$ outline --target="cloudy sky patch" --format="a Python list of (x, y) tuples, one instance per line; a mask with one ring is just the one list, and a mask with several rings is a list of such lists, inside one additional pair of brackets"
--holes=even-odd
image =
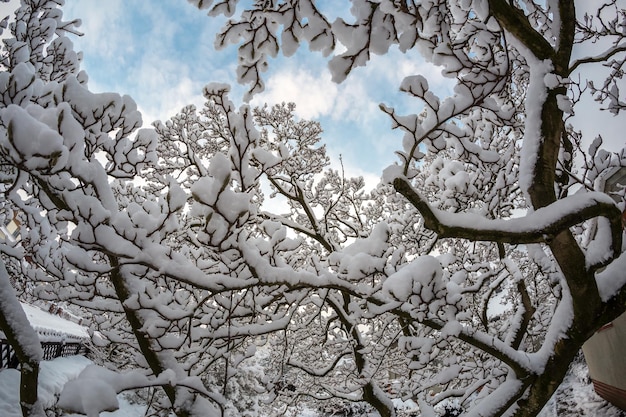
[[(66, 20), (81, 18), (83, 37), (71, 37), (78, 51), (84, 51), (83, 67), (89, 75), (89, 86), (94, 92), (113, 91), (133, 97), (142, 113), (146, 125), (157, 119), (166, 120), (188, 104), (203, 105), (202, 87), (211, 82), (229, 83), (232, 88), (231, 99), (241, 104), (246, 87), (236, 83), (237, 48), (232, 46), (220, 51), (214, 49), (215, 35), (225, 23), (225, 18), (211, 18), (183, 0), (161, 0), (151, 3), (119, 0), (67, 0), (63, 9)], [(254, 98), (252, 105), (294, 102), (299, 117), (319, 120), (324, 130), (323, 138), (335, 167), (339, 166), (340, 155), (348, 175), (366, 175), (378, 177), (384, 168), (395, 160), (394, 150), (400, 147), (402, 132), (391, 130), (391, 120), (377, 108), (380, 103), (397, 108), (399, 114), (419, 113), (424, 105), (418, 100), (398, 91), (402, 78), (419, 73), (427, 78), (431, 89), (443, 97), (451, 95), (454, 80), (444, 79), (440, 69), (426, 62), (414, 51), (404, 54), (393, 47), (386, 56), (373, 56), (367, 66), (358, 68), (341, 84), (332, 83), (326, 59), (318, 53), (310, 53), (304, 44), (292, 58), (279, 57), (269, 61), (270, 67), (265, 76), (266, 90)], [(607, 112), (598, 112), (596, 104), (587, 97), (586, 105), (592, 112), (578, 110), (572, 122), (583, 130), (589, 143), (601, 128), (606, 131), (606, 126), (615, 125), (614, 134), (605, 135), (605, 142), (613, 151), (624, 146), (619, 120)], [(579, 56), (594, 54), (599, 50), (597, 45), (583, 45), (574, 52)], [(322, 10), (327, 9), (335, 16), (339, 15), (336, 1), (326, 0), (319, 3)], [(0, 3), (1, 11), (7, 9), (7, 5)], [(343, 8), (350, 6), (342, 2)]]

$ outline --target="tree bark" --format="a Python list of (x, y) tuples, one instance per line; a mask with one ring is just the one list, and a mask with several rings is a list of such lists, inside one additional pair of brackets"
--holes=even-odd
[[(130, 308), (126, 305), (126, 301), (130, 299), (131, 293), (125, 280), (120, 271), (119, 261), (115, 256), (109, 255), (110, 262), (113, 268), (111, 274), (111, 281), (118, 297), (121, 303), (127, 320), (138, 344), (139, 349), (154, 375), (157, 376), (166, 370), (166, 369), (156, 349), (152, 348), (151, 337), (144, 329), (144, 320), (136, 309)], [(163, 385), (163, 389), (169, 400), (177, 417), (191, 417), (190, 408), (191, 404), (184, 405), (181, 407), (177, 407), (178, 390), (184, 388), (179, 388), (169, 385)]]
[[(535, 416), (553, 395), (565, 376), (571, 363), (586, 340), (610, 317), (620, 311), (613, 311), (608, 314), (602, 314), (604, 306), (601, 300), (593, 271), (588, 268), (585, 262), (585, 255), (570, 230), (564, 229), (549, 242), (549, 247), (561, 271), (572, 298), (573, 318), (572, 323), (564, 336), (557, 342), (553, 353), (546, 363), (545, 368), (532, 383), (525, 398), (517, 402), (519, 407), (514, 415), (520, 417)], [(550, 59), (554, 67), (554, 72), (564, 78), (568, 76), (576, 24), (575, 4), (573, 0), (558, 0), (558, 12), (561, 25), (558, 38), (554, 47), (531, 26), (521, 10), (514, 7), (503, 0), (489, 0), (490, 9), (502, 27), (524, 44), (538, 60)], [(558, 200), (555, 191), (556, 170), (562, 137), (565, 133), (563, 111), (558, 107), (557, 95), (568, 93), (564, 86), (549, 91), (541, 111), (541, 138), (531, 184), (528, 190), (532, 206), (535, 210), (549, 205)], [(620, 242), (613, 242), (614, 247)]]
[[(359, 332), (358, 325), (350, 321), (342, 307), (330, 297), (328, 299), (329, 303), (337, 315), (345, 331), (350, 334), (354, 342), (352, 349), (357, 372), (362, 375), (366, 367), (366, 359), (362, 352), (364, 348), (362, 338)], [(394, 409), (389, 407), (380, 397), (376, 391), (378, 387), (375, 382), (370, 379), (365, 384), (362, 389), (362, 394), (363, 400), (375, 408), (381, 417), (394, 417), (396, 414)], [(342, 293), (345, 305), (349, 305), (349, 294)]]
[(23, 417), (46, 417), (41, 404), (38, 400), (38, 386), (39, 364), (43, 357), (43, 353), (37, 333), (31, 326), (11, 284), (4, 263), (0, 259), (0, 327), (20, 362), (20, 399), (21, 409)]

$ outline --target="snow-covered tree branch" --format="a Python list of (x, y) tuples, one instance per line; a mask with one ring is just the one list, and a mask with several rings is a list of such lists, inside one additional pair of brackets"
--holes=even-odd
[[(471, 275), (484, 266), (505, 262), (507, 271), (477, 284), (508, 288), (512, 303), (526, 312), (516, 316), (511, 339), (516, 350), (534, 354), (538, 368), (505, 383), (516, 387), (508, 400), (495, 407), (481, 406), (473, 412), (491, 416), (514, 410), (519, 415), (534, 415), (545, 404), (583, 342), (600, 326), (623, 312), (624, 289), (607, 294), (599, 269), (623, 262), (621, 213), (624, 205), (596, 192), (593, 181), (600, 174), (597, 163), (607, 168), (624, 166), (624, 151), (590, 158), (580, 145), (580, 135), (565, 124), (576, 100), (569, 77), (575, 69), (584, 75), (583, 66), (601, 62), (612, 68), (600, 89), (589, 79), (589, 89), (599, 102), (611, 102), (609, 109), (617, 114), (620, 108), (619, 82), (623, 60), (623, 12), (615, 1), (597, 8), (577, 22), (576, 1), (512, 2), (494, 1), (447, 1), (410, 2), (368, 1), (352, 2), (352, 21), (343, 16), (332, 22), (303, 2), (276, 2), (257, 4), (227, 23), (220, 39), (238, 43), (231, 30), (264, 21), (273, 43), (247, 42), (239, 50), (242, 64), (262, 55), (264, 62), (283, 48), (287, 56), (301, 43), (309, 42), (312, 50), (318, 49), (309, 33), (316, 28), (327, 46), (339, 43), (346, 49), (331, 58), (329, 66), (336, 82), (345, 79), (355, 67), (367, 64), (372, 53), (383, 54), (394, 44), (403, 51), (415, 48), (457, 82), (454, 96), (442, 99), (429, 89), (428, 80), (419, 74), (406, 78), (400, 89), (421, 101), (425, 109), (417, 115), (402, 116), (388, 106), (380, 106), (390, 116), (395, 127), (405, 132), (398, 166), (388, 168), (383, 178), (412, 205), (415, 225), (432, 229), (439, 238), (431, 249), (457, 257), (464, 275), (453, 280), (461, 288), (473, 288)], [(423, 309), (440, 292), (450, 298), (448, 285), (437, 286), (433, 280), (457, 268), (449, 262), (429, 280), (409, 271), (421, 256), (394, 272), (387, 266), (380, 277), (382, 288), (413, 312), (420, 325), (461, 327), (447, 336), (474, 335), (475, 323), (462, 317), (473, 309), (462, 305), (456, 314), (442, 320), (433, 308), (432, 317)], [(603, 38), (613, 42), (604, 53), (574, 61), (571, 54), (576, 44)], [(542, 336), (531, 344), (529, 337), (539, 328), (530, 323), (549, 311), (557, 317), (549, 322), (542, 320)], [(307, 37), (290, 30), (288, 37), (277, 36), (282, 29), (297, 26), (306, 28)], [(458, 248), (475, 246), (485, 247), (471, 259)], [(586, 161), (579, 176), (575, 173), (576, 149)], [(302, 11), (310, 11), (318, 23), (302, 24)], [(253, 93), (263, 86), (262, 81), (248, 77)], [(523, 218), (512, 218), (514, 208), (528, 211)], [(574, 183), (585, 186), (568, 197)], [(386, 241), (394, 242), (392, 224)], [(491, 394), (502, 399), (502, 387)], [(589, 151), (595, 156), (598, 144), (594, 143)], [(424, 285), (430, 290), (427, 296), (420, 294)], [(420, 291), (413, 302), (411, 289)], [(221, 13), (219, 4), (210, 13)], [(490, 325), (483, 312), (483, 325)], [(546, 296), (552, 308), (545, 309)], [(602, 232), (594, 226), (602, 224)]]
[[(398, 161), (383, 172), (381, 184), (368, 192), (362, 178), (350, 178), (330, 164), (319, 123), (297, 118), (293, 104), (236, 107), (227, 84), (211, 83), (204, 88), (204, 107), (187, 106), (170, 119), (145, 129), (133, 99), (113, 93), (92, 93), (68, 35), (78, 33), (73, 22), (63, 22), (59, 0), (24, 0), (2, 50), (0, 80), (0, 159), (3, 189), (0, 218), (20, 218), (20, 242), (0, 241), (2, 261), (21, 274), (29, 297), (69, 304), (86, 318), (108, 357), (102, 364), (126, 373), (86, 372), (76, 384), (106, 383), (108, 394), (144, 387), (157, 390), (154, 412), (175, 413), (178, 417), (290, 413), (300, 401), (318, 409), (341, 406), (395, 417), (394, 398), (414, 399), (424, 416), (452, 400), (467, 416), (536, 415), (553, 395), (582, 344), (599, 328), (624, 312), (626, 303), (625, 255), (623, 237), (624, 188), (609, 197), (597, 179), (626, 165), (626, 151), (602, 151), (600, 138), (587, 144), (567, 119), (588, 91), (617, 115), (621, 109), (619, 87), (623, 61), (623, 12), (614, 1), (577, 22), (576, 1), (432, 0), (424, 1), (354, 0), (349, 13), (331, 22), (320, 3), (310, 0), (239, 2), (191, 1), (200, 8), (231, 17), (216, 41), (220, 47), (239, 43), (239, 81), (250, 84), (250, 95), (263, 90), (262, 73), (280, 51), (290, 57), (303, 42), (328, 57), (332, 77), (340, 83), (375, 54), (416, 49), (456, 84), (451, 97), (440, 97), (421, 73), (406, 78), (398, 87), (415, 102), (415, 114), (404, 115), (386, 104), (379, 107), (405, 136), (397, 148)], [(572, 51), (577, 43), (608, 36), (614, 44), (591, 58), (572, 59)], [(590, 66), (607, 64), (610, 70), (602, 85), (568, 79)], [(66, 391), (62, 405), (80, 412), (99, 413), (100, 408), (87, 407)]]

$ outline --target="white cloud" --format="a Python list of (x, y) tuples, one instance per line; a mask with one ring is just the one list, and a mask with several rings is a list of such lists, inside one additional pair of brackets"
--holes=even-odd
[[(392, 136), (389, 132), (390, 122), (377, 106), (384, 96), (397, 93), (397, 85), (390, 88), (385, 77), (375, 73), (376, 69), (360, 68), (340, 84), (332, 83), (330, 73), (326, 66), (326, 61), (320, 57), (316, 59), (309, 56), (304, 60), (290, 61), (281, 67), (278, 66), (279, 62), (270, 63), (270, 71), (266, 81), (266, 90), (252, 100), (251, 105), (273, 104), (283, 102), (296, 102), (296, 114), (301, 118), (319, 120), (324, 130), (323, 140), (326, 145), (329, 156), (335, 161), (334, 168), (339, 169), (338, 158), (342, 155), (345, 169), (350, 168), (349, 176), (363, 176), (369, 179), (368, 183), (377, 184), (381, 169), (393, 156), (391, 147), (398, 143), (380, 138)], [(355, 169), (358, 162), (366, 163), (365, 168)]]
[(294, 61), (282, 66), (278, 63), (270, 63), (270, 75), (266, 77), (266, 87), (265, 91), (255, 96), (251, 103), (256, 106), (265, 103), (295, 102), (297, 115), (306, 119), (317, 119), (328, 117), (335, 121), (352, 121), (360, 123), (367, 123), (371, 118), (372, 113), (379, 112), (377, 98), (372, 93), (376, 86), (377, 79), (371, 77), (376, 73), (368, 69), (364, 70), (360, 68), (349, 77), (342, 84), (337, 84), (332, 81), (324, 59), (318, 58), (312, 65), (310, 59), (305, 63)]
[(254, 98), (251, 103), (256, 106), (265, 103), (295, 102), (296, 106), (296, 114), (305, 119), (316, 119), (322, 116), (329, 115), (334, 109), (339, 93), (338, 86), (332, 82), (329, 71), (322, 71), (316, 75), (302, 68), (282, 68), (266, 80), (266, 90)]
[[(19, 7), (20, 3), (18, 0), (12, 0), (6, 3), (0, 1), (0, 20), (9, 15), (9, 22), (13, 21), (13, 15), (16, 9)], [(7, 28), (3, 34), (3, 39), (8, 32)]]
[(332, 114), (332, 120), (339, 121), (347, 119), (364, 125), (370, 123), (380, 112), (378, 106), (380, 98), (375, 96), (375, 82), (365, 74), (358, 74), (356, 73), (347, 79), (341, 86), (341, 93), (336, 102), (334, 111)]
[(175, 83), (169, 83), (161, 86), (158, 90), (151, 94), (147, 93), (142, 94), (138, 107), (142, 114), (143, 121), (145, 126), (157, 120), (165, 121), (179, 112), (185, 106), (192, 104), (199, 108), (203, 106), (204, 100), (198, 84), (188, 77), (182, 77)]
[(1, 4), (0, 2), (0, 16), (3, 18), (8, 15), (12, 14), (19, 5), (19, 1), (15, 0), (11, 0), (10, 2), (6, 3), (2, 2)]
[[(144, 126), (157, 119), (165, 120), (177, 113), (186, 104), (203, 104), (202, 91), (203, 85), (213, 80), (209, 78), (211, 66), (208, 54), (200, 54), (195, 51), (206, 49), (206, 43), (213, 43), (203, 35), (204, 26), (197, 23), (211, 21), (199, 11), (191, 6), (164, 4), (155, 7), (114, 0), (104, 2), (69, 0), (64, 8), (66, 19), (79, 17), (83, 23), (81, 29), (86, 35), (75, 40), (77, 48), (84, 51), (86, 69), (90, 77), (90, 87), (95, 91), (113, 91), (123, 94), (129, 94), (137, 103), (143, 115)], [(195, 54), (202, 58), (203, 63), (186, 58)]]
[(131, 25), (125, 12), (123, 0), (108, 0), (105, 8), (94, 1), (86, 0), (67, 0), (62, 9), (66, 20), (78, 18), (82, 21), (79, 30), (85, 34), (79, 40), (83, 49), (90, 51), (96, 51), (100, 55), (119, 62), (119, 58), (124, 55), (119, 53), (121, 49), (128, 53), (132, 52), (134, 44), (130, 30)]
[[(164, 4), (148, 8), (119, 0), (113, 0), (105, 6), (92, 0), (68, 0), (69, 11), (65, 16), (82, 17), (86, 36), (77, 42), (85, 52), (86, 66), (91, 78), (90, 87), (97, 91), (115, 91), (132, 96), (136, 100), (146, 125), (157, 119), (166, 120), (188, 104), (202, 105), (201, 89), (206, 83), (214, 81), (231, 83), (233, 87), (232, 100), (240, 102), (239, 95), (247, 87), (234, 84), (235, 47), (217, 53), (213, 51), (214, 34), (222, 23), (184, 5), (177, 8)], [(396, 50), (383, 57), (375, 56), (366, 68), (357, 68), (343, 84), (332, 83), (326, 58), (304, 51), (289, 59), (279, 58), (270, 62), (270, 69), (266, 76), (266, 91), (254, 98), (253, 105), (295, 102), (297, 115), (302, 118), (319, 120), (326, 132), (323, 137), (331, 157), (336, 158), (343, 153), (345, 166), (364, 165), (359, 173), (377, 180), (381, 170), (393, 158), (393, 151), (400, 143), (395, 132), (390, 131), (390, 120), (377, 108), (380, 102), (397, 106), (400, 113), (419, 112), (417, 101), (397, 91), (404, 76), (419, 73), (427, 76), (433, 88), (441, 84), (442, 77), (440, 71), (412, 54), (403, 54)]]

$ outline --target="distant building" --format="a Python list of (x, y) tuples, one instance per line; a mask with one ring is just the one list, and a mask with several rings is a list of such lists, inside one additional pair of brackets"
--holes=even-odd
[(20, 240), (20, 230), (21, 224), (17, 217), (17, 213), (15, 213), (12, 219), (6, 224), (0, 224), (0, 241), (4, 241), (8, 240), (11, 242), (15, 242)]
[(626, 314), (622, 314), (619, 318), (603, 327), (583, 345), (583, 350), (595, 391), (602, 397), (621, 409), (626, 411)]
[(607, 176), (604, 182), (604, 188), (605, 192), (609, 193), (614, 200), (619, 203), (621, 199), (620, 199), (616, 193), (624, 187), (626, 187), (626, 167), (622, 167), (614, 170)]

